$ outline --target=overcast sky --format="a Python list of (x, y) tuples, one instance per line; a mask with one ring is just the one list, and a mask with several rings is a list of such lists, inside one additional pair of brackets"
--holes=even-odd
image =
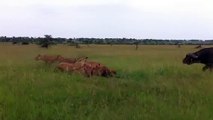
[(131, 38), (139, 38), (146, 39), (144, 38), (165, 39), (213, 39), (213, 0), (0, 0), (0, 36), (30, 36), (37, 37), (42, 36), (45, 34), (49, 34), (55, 37), (65, 37), (69, 38), (78, 37), (110, 37), (117, 38), (115, 37), (124, 38), (122, 37)]

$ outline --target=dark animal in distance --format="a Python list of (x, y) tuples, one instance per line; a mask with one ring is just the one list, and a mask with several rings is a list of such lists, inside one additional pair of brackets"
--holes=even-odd
[(29, 42), (23, 42), (20, 44), (25, 45), (29, 45)]
[(190, 65), (194, 63), (200, 63), (206, 65), (203, 67), (203, 71), (206, 71), (208, 68), (211, 72), (213, 69), (213, 47), (209, 48), (204, 48), (196, 52), (187, 54), (185, 58), (183, 59), (183, 63), (186, 64)]
[(15, 41), (11, 43), (14, 45), (19, 43)]
[(48, 48), (49, 46), (49, 44), (47, 43), (45, 43), (40, 46), (43, 48)]

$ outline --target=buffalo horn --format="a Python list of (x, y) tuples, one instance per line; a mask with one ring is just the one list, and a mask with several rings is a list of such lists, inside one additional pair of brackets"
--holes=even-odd
[(189, 55), (193, 58), (198, 58), (198, 56), (192, 53), (190, 54)]

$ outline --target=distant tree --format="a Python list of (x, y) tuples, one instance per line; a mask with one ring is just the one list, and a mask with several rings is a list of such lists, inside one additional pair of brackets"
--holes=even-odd
[(107, 41), (106, 43), (111, 46), (113, 46), (113, 41)]
[(137, 50), (138, 50), (139, 41), (138, 43), (138, 41), (134, 43), (136, 51)]
[(88, 47), (89, 47), (90, 41), (88, 40), (86, 40), (85, 43), (87, 46)]
[(39, 45), (43, 48), (49, 48), (49, 46), (53, 43), (53, 39), (51, 35), (44, 35), (45, 38), (40, 38), (39, 43)]
[(75, 43), (75, 47), (78, 48), (80, 48), (80, 45), (77, 43)]
[(181, 48), (181, 43), (175, 43), (175, 46), (176, 44), (178, 48)]
[(181, 46), (182, 45), (178, 44), (178, 48), (181, 48)]

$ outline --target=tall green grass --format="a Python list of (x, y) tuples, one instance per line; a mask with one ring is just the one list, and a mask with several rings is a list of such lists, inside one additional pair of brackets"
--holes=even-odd
[[(213, 119), (213, 74), (210, 72), (201, 72), (202, 65), (197, 64), (189, 66), (182, 64), (182, 60), (187, 52), (195, 51), (192, 46), (184, 46), (180, 49), (175, 46), (140, 46), (136, 52), (134, 46), (120, 45), (109, 46), (105, 45), (98, 45), (82, 46), (79, 50), (73, 47), (60, 45), (53, 46), (49, 49), (43, 49), (33, 45), (25, 46), (14, 46), (5, 44), (0, 46), (0, 119), (3, 120), (83, 120), (92, 120), (96, 119), (101, 120), (131, 120), (152, 119), (197, 120), (209, 120)], [(93, 77), (89, 78), (74, 74), (65, 73), (55, 70), (55, 65), (45, 65), (44, 63), (35, 61), (34, 57), (38, 54), (59, 54), (67, 57), (84, 56), (88, 56), (90, 60), (98, 61), (116, 70), (118, 74), (112, 78)]]

